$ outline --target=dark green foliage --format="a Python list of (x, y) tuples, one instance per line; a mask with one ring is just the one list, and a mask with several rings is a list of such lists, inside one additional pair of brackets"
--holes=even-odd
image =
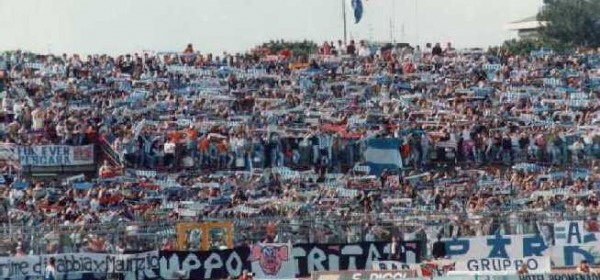
[(551, 45), (554, 48), (573, 48), (577, 47), (592, 48), (600, 47), (600, 0), (554, 0), (548, 2), (538, 15), (538, 20), (546, 23), (541, 32), (541, 38), (547, 45)]

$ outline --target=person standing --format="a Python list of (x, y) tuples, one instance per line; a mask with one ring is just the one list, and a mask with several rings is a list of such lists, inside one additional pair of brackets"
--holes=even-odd
[(45, 269), (44, 276), (44, 280), (54, 280), (58, 279), (56, 277), (55, 258), (53, 257), (52, 256), (49, 260), (49, 262)]
[(442, 259), (446, 257), (446, 247), (444, 242), (442, 241), (441, 240), (441, 236), (438, 236), (437, 241), (433, 244), (432, 253), (434, 259)]
[(401, 260), (401, 256), (404, 252), (404, 248), (402, 245), (402, 240), (399, 240), (398, 237), (394, 236), (392, 238), (392, 242), (390, 245), (390, 253), (388, 257), (389, 260), (399, 261)]

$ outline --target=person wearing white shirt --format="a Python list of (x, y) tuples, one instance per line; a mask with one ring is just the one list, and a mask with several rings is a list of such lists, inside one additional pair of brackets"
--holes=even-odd
[(22, 191), (18, 189), (12, 189), (9, 194), (9, 201), (11, 205), (15, 205), (15, 203), (21, 200), (21, 199), (24, 195), (23, 191)]
[(32, 113), (33, 123), (33, 127), (32, 125), (33, 130), (42, 130), (44, 127), (44, 111), (43, 109), (38, 107)]
[(359, 51), (358, 53), (360, 57), (367, 57), (371, 54), (369, 49), (364, 42), (361, 42), (360, 44)]
[(578, 163), (579, 163), (579, 159), (582, 157), (585, 146), (581, 139), (577, 139), (569, 148), (572, 152), (572, 158), (573, 162)]
[(53, 280), (57, 279), (56, 273), (55, 262), (55, 258), (53, 257), (52, 256), (49, 260), (49, 262), (45, 269), (44, 274), (44, 280)]
[(164, 155), (165, 165), (170, 166), (172, 166), (174, 163), (175, 155), (176, 145), (171, 139), (164, 144)]
[(99, 208), (100, 204), (97, 198), (93, 198), (90, 202), (90, 207), (92, 211), (97, 211)]
[(23, 101), (22, 100), (18, 100), (13, 104), (13, 108), (12, 110), (15, 115), (20, 115), (22, 112), (25, 105)]
[(585, 211), (586, 209), (585, 205), (584, 205), (583, 201), (581, 201), (576, 205), (575, 209), (577, 212), (581, 212), (580, 213)]
[(11, 99), (7, 96), (2, 99), (2, 108), (4, 112), (10, 112), (13, 107), (13, 104)]

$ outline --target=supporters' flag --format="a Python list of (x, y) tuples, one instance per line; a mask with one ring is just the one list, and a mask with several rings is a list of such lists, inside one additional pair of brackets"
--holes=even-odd
[(13, 144), (3, 143), (4, 144), (0, 144), (0, 160), (3, 161), (7, 161), (9, 162), (14, 161), (18, 161), (19, 159), (18, 146)]
[(74, 183), (72, 186), (72, 188), (79, 190), (88, 190), (94, 187), (94, 183), (88, 182), (77, 182), (79, 183)]
[(26, 189), (29, 185), (29, 183), (27, 182), (19, 181), (12, 183), (12, 188), (21, 190)]
[(367, 142), (367, 148), (364, 155), (370, 170), (371, 174), (379, 175), (384, 169), (395, 170), (403, 168), (399, 150), (400, 142), (398, 139), (388, 138), (382, 138), (380, 139), (372, 139)]
[(355, 22), (356, 24), (359, 23), (362, 18), (363, 13), (363, 9), (362, 0), (352, 0), (352, 7), (354, 11)]

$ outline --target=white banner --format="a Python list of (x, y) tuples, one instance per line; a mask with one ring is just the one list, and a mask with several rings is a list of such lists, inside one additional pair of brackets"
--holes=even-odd
[(522, 265), (526, 265), (528, 274), (543, 274), (551, 272), (551, 267), (550, 258), (546, 257), (527, 257), (529, 258), (515, 259), (487, 258), (466, 260), (456, 262), (455, 270), (457, 274), (468, 271), (470, 276), (474, 272), (478, 272), (475, 274), (490, 274), (517, 275), (518, 270), (520, 269)]
[(563, 221), (553, 224), (546, 224), (541, 226), (539, 235), (502, 235), (452, 238), (444, 240), (448, 257), (453, 260), (464, 261), (475, 259), (493, 258), (508, 259), (520, 259), (532, 257), (549, 257), (555, 267), (575, 266), (585, 259), (591, 264), (600, 264), (600, 255), (598, 249), (600, 245), (600, 226), (596, 222), (570, 221)]
[(548, 247), (541, 236), (529, 235), (496, 235), (492, 236), (464, 237), (444, 240), (446, 247), (447, 255), (454, 260), (464, 260), (487, 258), (504, 258), (515, 259), (533, 256), (543, 256), (549, 253)]
[(54, 256), (56, 263), (56, 270), (58, 275), (92, 273), (98, 274), (115, 273), (134, 274), (143, 272), (145, 276), (151, 276), (155, 274), (151, 271), (159, 268), (158, 251), (154, 251), (136, 254), (119, 255), (107, 254), (83, 253), (48, 255), (27, 256), (19, 257), (0, 257), (0, 279), (5, 278), (9, 278), (33, 276), (42, 276), (50, 258)]
[(55, 145), (45, 145), (43, 146), (20, 146), (18, 150), (19, 159), (21, 166), (32, 166), (36, 167), (49, 166), (66, 166), (89, 165), (94, 164), (94, 150), (93, 145), (77, 146)]
[[(600, 264), (600, 256), (599, 252), (600, 244), (600, 232), (599, 224), (594, 221), (563, 221), (554, 224), (553, 232), (555, 246), (551, 248), (551, 253), (553, 257), (554, 266), (574, 266), (578, 264), (583, 260), (587, 260), (591, 264), (595, 265)], [(555, 256), (563, 256), (559, 259), (555, 259)]]

